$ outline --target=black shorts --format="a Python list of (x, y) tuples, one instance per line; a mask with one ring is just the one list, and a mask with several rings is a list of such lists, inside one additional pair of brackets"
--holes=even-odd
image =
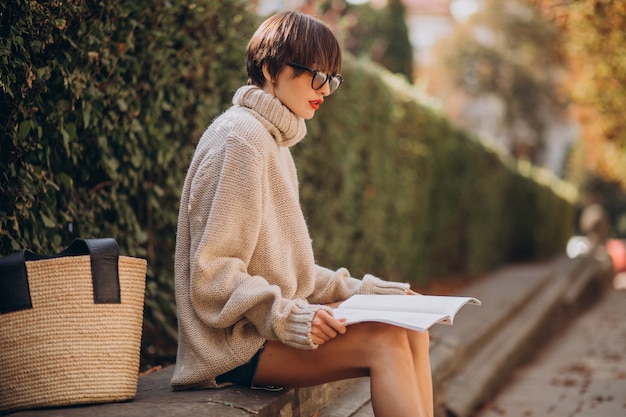
[(216, 383), (230, 383), (254, 389), (261, 389), (274, 392), (281, 391), (284, 387), (276, 386), (257, 386), (253, 385), (254, 379), (260, 356), (264, 348), (263, 346), (248, 362), (232, 370), (220, 375), (216, 379)]
[(231, 383), (247, 387), (253, 387), (253, 382), (261, 352), (263, 351), (263, 346), (248, 362), (242, 365), (216, 377), (217, 383)]

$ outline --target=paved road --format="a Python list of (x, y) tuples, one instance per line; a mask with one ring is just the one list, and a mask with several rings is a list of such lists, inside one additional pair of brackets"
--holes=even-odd
[(560, 333), (529, 363), (518, 370), (500, 393), (477, 413), (475, 417), (622, 417), (626, 416), (626, 277), (622, 275), (622, 279), (616, 287), (621, 289), (612, 288), (592, 307)]

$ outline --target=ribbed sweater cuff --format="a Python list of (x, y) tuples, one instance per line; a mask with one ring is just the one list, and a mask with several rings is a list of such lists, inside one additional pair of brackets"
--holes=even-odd
[(368, 294), (397, 295), (405, 294), (410, 287), (410, 283), (405, 283), (386, 281), (369, 274), (366, 274), (363, 278), (361, 287), (358, 292), (360, 294)]
[(286, 322), (284, 337), (282, 342), (290, 346), (301, 349), (315, 349), (319, 346), (311, 341), (311, 326), (313, 318), (316, 312), (323, 309), (332, 313), (332, 309), (327, 306), (314, 304), (310, 304), (303, 300), (297, 300), (294, 305), (291, 312)]

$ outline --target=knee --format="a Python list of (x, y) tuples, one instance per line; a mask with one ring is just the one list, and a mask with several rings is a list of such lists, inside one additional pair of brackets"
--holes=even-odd
[(407, 330), (403, 328), (391, 325), (376, 323), (369, 323), (368, 336), (369, 334), (367, 347), (372, 350), (377, 352), (402, 351), (410, 352), (409, 334)]

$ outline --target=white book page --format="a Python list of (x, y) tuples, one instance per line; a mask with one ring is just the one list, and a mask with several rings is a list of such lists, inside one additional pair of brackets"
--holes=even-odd
[(422, 313), (367, 310), (335, 309), (334, 314), (335, 318), (340, 319), (346, 319), (345, 324), (348, 325), (363, 322), (379, 322), (394, 325), (418, 331), (422, 331), (426, 330), (436, 323), (440, 323), (451, 324), (447, 318), (437, 314)]
[(342, 309), (359, 310), (394, 311), (395, 312), (412, 312), (436, 314), (440, 316), (449, 316), (451, 321), (460, 308), (467, 303), (471, 304), (480, 305), (480, 301), (472, 297), (439, 296), (421, 295), (355, 295), (343, 302), (335, 311), (337, 316)]

